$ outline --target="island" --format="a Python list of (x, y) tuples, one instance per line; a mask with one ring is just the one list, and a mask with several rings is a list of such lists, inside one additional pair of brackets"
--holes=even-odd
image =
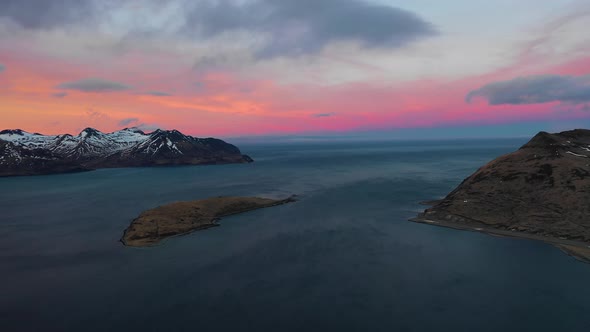
[(578, 129), (554, 134), (540, 132), (518, 150), (493, 160), (479, 169), (465, 180), (442, 200), (428, 203), (433, 205), (411, 221), (465, 230), (469, 230), (504, 236), (518, 237), (544, 241), (552, 244), (580, 260), (590, 262), (590, 130)]
[(126, 246), (135, 247), (143, 247), (152, 246), (167, 238), (180, 235), (184, 235), (198, 230), (202, 230), (217, 226), (220, 219), (234, 214), (295, 202), (296, 195), (285, 199), (274, 199), (254, 197), (218, 197), (192, 201), (176, 202), (145, 211), (132, 221), (130, 225), (125, 231), (120, 241)]
[(156, 130), (148, 134), (137, 128), (128, 128), (110, 133), (104, 133), (92, 128), (86, 128), (75, 136), (69, 134), (55, 135), (44, 135), (37, 133), (31, 133), (18, 129), (0, 131), (0, 176), (13, 176), (40, 175), (88, 171), (103, 168), (198, 165), (249, 163), (254, 161), (248, 156), (243, 154), (236, 146), (215, 138), (199, 138), (184, 134), (177, 130)]

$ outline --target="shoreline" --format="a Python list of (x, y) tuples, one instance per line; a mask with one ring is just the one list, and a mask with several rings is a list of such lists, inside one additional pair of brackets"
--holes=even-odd
[(123, 244), (123, 246), (131, 248), (146, 248), (155, 247), (163, 244), (166, 240), (178, 237), (189, 235), (195, 232), (202, 231), (213, 228), (221, 226), (217, 221), (219, 220), (214, 220), (211, 224), (203, 225), (190, 231), (183, 233), (176, 234), (168, 236), (157, 242), (146, 245), (140, 246), (128, 244), (127, 240), (125, 238), (129, 229), (127, 227), (123, 232), (123, 236), (117, 241)]
[(536, 235), (517, 231), (503, 230), (490, 227), (483, 225), (474, 226), (445, 220), (444, 221), (431, 219), (418, 216), (408, 220), (413, 222), (458, 230), (476, 232), (492, 236), (508, 237), (509, 238), (534, 240), (543, 242), (554, 246), (563, 252), (579, 261), (590, 264), (590, 243), (579, 241), (557, 238), (548, 236)]

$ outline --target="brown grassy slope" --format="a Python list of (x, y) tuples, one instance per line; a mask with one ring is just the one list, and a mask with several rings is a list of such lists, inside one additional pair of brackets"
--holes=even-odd
[(136, 218), (125, 231), (121, 241), (128, 246), (141, 247), (153, 245), (168, 237), (185, 234), (198, 230), (217, 226), (217, 222), (220, 218), (230, 215), (257, 209), (289, 203), (296, 200), (292, 197), (281, 200), (253, 197), (217, 197), (200, 200), (184, 202), (176, 202), (145, 211)]

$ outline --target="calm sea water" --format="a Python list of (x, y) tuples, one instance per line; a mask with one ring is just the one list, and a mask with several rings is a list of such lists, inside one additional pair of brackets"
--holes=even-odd
[[(510, 140), (260, 145), (240, 146), (257, 161), (249, 165), (101, 170), (82, 174), (0, 179), (0, 331), (452, 331), (590, 331), (590, 265), (580, 263), (547, 244), (525, 240), (507, 239), (407, 222), (423, 208), (417, 202), (441, 197), (484, 163), (523, 144), (524, 140)], [(221, 227), (170, 240), (155, 248), (137, 249), (123, 247), (118, 241), (129, 222), (143, 210), (178, 200), (189, 200), (221, 195), (252, 195), (282, 198), (291, 194), (301, 195), (300, 202), (225, 218)]]

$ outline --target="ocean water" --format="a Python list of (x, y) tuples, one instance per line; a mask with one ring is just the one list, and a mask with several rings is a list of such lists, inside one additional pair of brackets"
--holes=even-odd
[[(442, 197), (485, 162), (519, 147), (525, 139), (497, 140), (273, 144), (240, 146), (257, 161), (253, 164), (164, 168), (111, 169), (79, 174), (0, 179), (0, 331), (24, 331), (590, 331), (590, 265), (581, 263), (546, 244), (527, 240), (510, 239), (407, 222), (424, 208), (418, 202)], [(299, 202), (225, 218), (219, 227), (168, 240), (156, 248), (125, 248), (118, 240), (132, 219), (143, 210), (169, 202), (223, 195), (252, 195), (282, 198), (291, 194), (301, 195)]]

